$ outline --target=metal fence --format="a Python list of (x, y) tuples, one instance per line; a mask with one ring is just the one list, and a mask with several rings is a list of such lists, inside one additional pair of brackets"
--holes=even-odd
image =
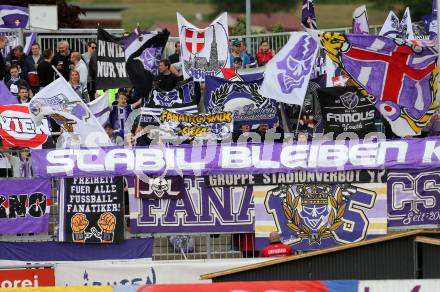
[[(57, 43), (62, 40), (66, 40), (70, 45), (71, 51), (77, 51), (81, 53), (85, 52), (87, 48), (87, 42), (91, 40), (96, 40), (97, 36), (97, 29), (61, 29), (56, 31), (38, 30), (31, 30), (37, 33), (37, 41), (41, 46), (43, 50), (46, 49), (57, 50)], [(248, 50), (251, 54), (255, 54), (258, 50), (260, 44), (262, 40), (266, 40), (272, 49), (276, 52), (283, 47), (288, 40), (291, 32), (283, 32), (279, 33), (255, 34), (250, 36), (250, 46)], [(0, 29), (0, 34), (7, 35), (11, 37), (17, 36), (21, 45), (24, 45), (22, 35), (27, 31), (4, 29)], [(164, 55), (166, 57), (174, 52), (174, 45), (180, 39), (177, 37), (170, 37), (166, 47)], [(344, 28), (337, 28), (325, 29), (328, 31), (351, 33), (351, 27), (346, 27)], [(108, 32), (117, 36), (122, 36), (124, 29), (107, 29)], [(382, 26), (377, 25), (373, 26), (370, 26), (370, 33), (377, 35), (381, 27)], [(246, 40), (246, 36), (230, 36), (230, 39), (235, 39)]]

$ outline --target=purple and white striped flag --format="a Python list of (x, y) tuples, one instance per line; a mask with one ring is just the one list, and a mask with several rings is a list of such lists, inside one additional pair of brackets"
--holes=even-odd
[(314, 0), (303, 0), (302, 3), (302, 24), (307, 28), (313, 29), (317, 29), (317, 24), (315, 12), (314, 7)]

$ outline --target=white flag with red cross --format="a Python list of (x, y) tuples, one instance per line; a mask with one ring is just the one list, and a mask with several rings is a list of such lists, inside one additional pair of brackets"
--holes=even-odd
[(177, 16), (179, 31), (179, 36), (181, 47), (182, 68), (185, 79), (193, 77), (195, 81), (204, 81), (206, 75), (222, 77), (222, 69), (230, 67), (228, 40), (228, 35), (227, 14), (223, 13), (208, 26), (204, 28), (199, 28), (190, 23), (181, 15), (177, 12)]

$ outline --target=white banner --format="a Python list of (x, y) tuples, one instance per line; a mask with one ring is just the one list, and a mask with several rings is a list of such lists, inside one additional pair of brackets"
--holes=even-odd
[(61, 148), (68, 148), (77, 145), (91, 147), (111, 145), (110, 139), (87, 106), (67, 82), (64, 78), (60, 77), (41, 90), (34, 96), (29, 104), (29, 108), (32, 118), (38, 127), (46, 116), (53, 118), (61, 127), (63, 131), (58, 140), (58, 144), (63, 144)]
[(181, 14), (177, 13), (182, 58), (184, 79), (193, 77), (195, 81), (204, 81), (206, 75), (222, 77), (222, 69), (226, 68), (230, 68), (230, 62), (229, 58), (227, 13), (222, 14), (207, 27), (202, 29), (196, 27), (187, 21)]
[(411, 292), (427, 292), (440, 291), (440, 280), (427, 280), (385, 280), (363, 281), (359, 281), (359, 292), (379, 292), (388, 291)]
[(288, 42), (268, 63), (266, 67), (264, 80), (261, 86), (260, 92), (262, 96), (273, 99), (277, 101), (292, 104), (302, 105), (303, 103), (312, 71), (318, 52), (318, 45), (316, 41), (305, 32), (293, 32)]
[(142, 260), (125, 262), (80, 262), (58, 263), (55, 267), (55, 272), (56, 286), (64, 286), (119, 285), (167, 284), (200, 283), (212, 281), (208, 280), (200, 280), (201, 275), (252, 264), (268, 260), (263, 258), (254, 258), (256, 259), (228, 260), (191, 261), (159, 262)]

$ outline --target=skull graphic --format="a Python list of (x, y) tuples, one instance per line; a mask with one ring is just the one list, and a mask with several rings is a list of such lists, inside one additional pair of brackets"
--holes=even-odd
[(160, 198), (169, 190), (169, 186), (168, 181), (164, 178), (162, 177), (158, 177), (153, 179), (151, 187), (152, 191), (154, 192), (156, 196)]
[(314, 62), (314, 58), (317, 48), (317, 43), (309, 36), (303, 35), (296, 44), (288, 53), (284, 59), (276, 63), (277, 69), (284, 72), (277, 74), (278, 82), (283, 93), (288, 94), (292, 92), (294, 88), (299, 88), (303, 86), (305, 76), (309, 74), (312, 69)]
[(359, 102), (359, 98), (356, 92), (346, 92), (340, 96), (340, 99), (344, 107), (351, 110), (355, 108), (358, 104)]
[(156, 105), (159, 105), (165, 107), (171, 107), (175, 104), (182, 104), (182, 101), (177, 90), (167, 91), (169, 92), (163, 91), (159, 91), (155, 90), (153, 93), (153, 100)]
[(150, 47), (152, 48), (148, 48), (143, 51), (139, 58), (142, 63), (145, 70), (149, 71), (153, 74), (157, 74), (157, 72), (160, 62), (162, 52), (162, 48), (158, 47), (160, 48)]
[(298, 194), (301, 196), (301, 203), (302, 209), (300, 214), (303, 219), (305, 224), (313, 231), (317, 231), (322, 225), (322, 224), (326, 224), (329, 213), (329, 209), (328, 198), (331, 194), (331, 187), (324, 185), (312, 185), (310, 186), (298, 186), (297, 189)]

